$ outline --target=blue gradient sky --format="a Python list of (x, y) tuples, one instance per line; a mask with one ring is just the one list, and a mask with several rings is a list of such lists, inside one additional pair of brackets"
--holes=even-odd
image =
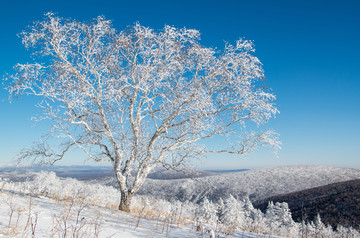
[[(138, 21), (143, 25), (159, 30), (166, 24), (178, 27), (194, 28), (200, 30), (203, 45), (222, 49), (225, 41), (233, 43), (240, 37), (255, 41), (256, 55), (261, 61), (267, 78), (267, 85), (271, 87), (278, 98), (277, 103), (281, 114), (268, 125), (280, 133), (283, 148), (279, 153), (279, 158), (274, 157), (271, 153), (261, 150), (245, 157), (220, 155), (213, 155), (208, 159), (197, 163), (200, 168), (217, 169), (230, 169), (264, 167), (291, 164), (322, 164), (335, 166), (360, 168), (360, 42), (360, 1), (339, 0), (315, 1), (275, 1), (262, 0), (244, 1), (240, 0), (204, 1), (189, 0), (161, 1), (153, 0), (123, 1), (119, 0), (85, 1), (68, 0), (54, 1), (1, 1), (0, 6), (0, 75), (12, 72), (12, 66), (19, 62), (23, 63), (32, 61), (17, 35), (34, 21), (42, 19), (44, 13), (49, 11), (56, 12), (59, 16), (75, 18), (82, 21), (87, 21), (99, 15), (103, 15), (112, 20), (115, 27), (120, 30)], [(46, 127), (43, 123), (36, 125), (29, 119), (36, 114), (35, 99), (24, 97), (11, 103), (7, 102), (7, 91), (0, 89), (0, 164), (11, 163), (18, 150), (37, 140), (45, 131)], [(75, 152), (61, 163), (64, 164), (83, 164), (83, 157)]]

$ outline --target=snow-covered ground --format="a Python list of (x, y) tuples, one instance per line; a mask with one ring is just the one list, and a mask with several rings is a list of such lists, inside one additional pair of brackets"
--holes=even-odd
[[(190, 224), (185, 224), (177, 225), (165, 223), (159, 220), (150, 220), (142, 217), (137, 214), (130, 214), (112, 209), (86, 205), (81, 203), (71, 203), (71, 201), (58, 201), (44, 196), (36, 197), (28, 195), (21, 195), (13, 191), (0, 190), (0, 237), (32, 237), (32, 233), (37, 237), (74, 237), (105, 237), (180, 237), (210, 237), (210, 233), (206, 232), (203, 234), (196, 232), (196, 228)], [(226, 237), (266, 237), (263, 235), (252, 234), (238, 231), (234, 234)]]

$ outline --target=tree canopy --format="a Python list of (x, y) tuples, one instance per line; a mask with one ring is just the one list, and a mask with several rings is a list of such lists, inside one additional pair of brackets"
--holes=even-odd
[[(36, 22), (26, 30), (20, 34), (23, 44), (34, 52), (35, 62), (15, 65), (15, 73), (7, 78), (9, 92), (11, 96), (26, 95), (39, 96), (42, 100), (40, 104), (44, 114), (38, 119), (50, 119), (53, 125), (50, 134), (62, 140), (56, 151), (52, 151), (49, 145), (44, 141), (33, 147), (22, 152), (20, 159), (29, 158), (39, 161), (51, 163), (61, 159), (71, 147), (76, 146), (82, 149), (88, 156), (97, 161), (104, 160), (111, 160), (122, 194), (120, 209), (127, 210), (133, 194), (140, 188), (149, 172), (159, 164), (169, 168), (175, 168), (182, 165), (187, 159), (196, 157), (205, 153), (223, 153), (246, 154), (262, 144), (279, 149), (278, 135), (273, 131), (255, 132), (246, 130), (247, 122), (251, 121), (258, 125), (264, 124), (278, 112), (274, 103), (275, 96), (264, 87), (262, 81), (264, 74), (259, 59), (253, 55), (255, 49), (251, 41), (240, 39), (235, 45), (227, 44), (222, 52), (199, 44), (199, 31), (191, 29), (179, 29), (166, 25), (162, 31), (155, 31), (138, 23), (120, 32), (116, 31), (109, 20), (99, 17), (88, 23), (79, 22), (72, 19), (64, 19), (47, 12), (43, 21)], [(231, 146), (219, 149), (206, 146), (206, 140), (212, 137), (232, 135), (237, 139)], [(134, 180), (128, 180), (133, 174)]]

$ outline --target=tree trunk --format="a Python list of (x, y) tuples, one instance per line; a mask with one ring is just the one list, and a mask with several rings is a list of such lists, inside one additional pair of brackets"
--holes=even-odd
[(130, 194), (126, 192), (121, 191), (121, 198), (119, 206), (119, 210), (129, 213), (130, 212), (130, 208), (132, 197), (133, 199), (133, 194)]

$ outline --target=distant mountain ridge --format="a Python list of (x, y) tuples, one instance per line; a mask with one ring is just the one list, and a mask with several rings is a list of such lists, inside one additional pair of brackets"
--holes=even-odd
[[(115, 177), (112, 167), (108, 166), (97, 166), (83, 165), (61, 166), (32, 166), (26, 165), (22, 166), (10, 165), (0, 165), (0, 172), (3, 176), (7, 174), (10, 177), (15, 174), (19, 176), (18, 180), (21, 181), (21, 177), (27, 177), (37, 172), (42, 171), (51, 171), (55, 172), (57, 176), (65, 178), (69, 177), (74, 178), (80, 180), (100, 180), (104, 178), (110, 178)], [(230, 172), (229, 170), (216, 170), (216, 172), (197, 170), (188, 170), (183, 172), (164, 169), (163, 167), (154, 169), (150, 174), (149, 172), (148, 178), (160, 180), (169, 180), (176, 179), (193, 178), (209, 176), (215, 175), (219, 173), (223, 173)]]
[(161, 198), (169, 200), (174, 199), (178, 199), (182, 201), (200, 202), (205, 196), (209, 199), (215, 201), (221, 198), (227, 197), (231, 194), (236, 197), (247, 194), (253, 202), (265, 199), (272, 196), (294, 192), (338, 182), (348, 181), (349, 180), (360, 179), (360, 170), (319, 165), (293, 165), (277, 167), (257, 169), (239, 172), (220, 174), (192, 179), (160, 180), (148, 179), (138, 193), (139, 194), (147, 195)]

